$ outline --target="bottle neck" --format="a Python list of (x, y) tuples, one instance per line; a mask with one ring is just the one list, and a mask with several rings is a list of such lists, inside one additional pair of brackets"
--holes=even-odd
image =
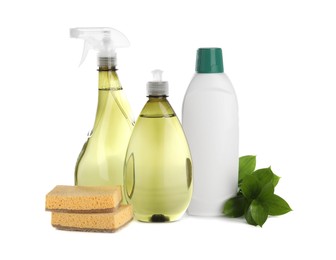
[[(116, 71), (115, 67), (102, 67), (100, 66), (98, 70), (99, 77), (98, 90), (98, 102), (95, 122), (94, 129), (102, 122), (103, 118), (107, 118), (107, 122), (112, 122), (110, 117), (116, 116), (116, 113), (121, 113), (128, 123), (130, 128), (132, 129), (134, 125), (134, 121), (132, 115), (131, 109), (127, 100), (124, 96), (122, 91), (122, 87), (119, 81)], [(108, 123), (104, 124), (102, 125), (108, 125)]]
[(148, 96), (149, 100), (147, 101), (157, 102), (168, 101), (167, 98), (167, 96)]
[(99, 90), (122, 90), (122, 87), (119, 80), (118, 76), (116, 72), (116, 67), (114, 66), (99, 66), (98, 71), (99, 76), (98, 87)]

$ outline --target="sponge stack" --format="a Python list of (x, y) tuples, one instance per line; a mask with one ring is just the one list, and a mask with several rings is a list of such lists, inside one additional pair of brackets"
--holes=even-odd
[(133, 211), (131, 205), (119, 205), (122, 199), (121, 188), (120, 186), (109, 187), (107, 186), (102, 187), (80, 186), (56, 186), (53, 190), (48, 193), (46, 197), (46, 210), (52, 212), (52, 226), (59, 229), (64, 230), (103, 232), (113, 232), (124, 226), (133, 219)]

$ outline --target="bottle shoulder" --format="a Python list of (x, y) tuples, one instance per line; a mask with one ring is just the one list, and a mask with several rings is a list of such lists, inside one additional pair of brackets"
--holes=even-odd
[(222, 91), (235, 94), (234, 93), (234, 89), (232, 84), (230, 80), (226, 74), (224, 73), (207, 73), (202, 74), (200, 73), (196, 73), (193, 77), (189, 85), (187, 90), (187, 94), (194, 91), (200, 92), (207, 91)]
[(166, 98), (149, 98), (142, 110), (140, 114), (140, 117), (171, 117), (176, 115), (172, 107), (169, 102)]

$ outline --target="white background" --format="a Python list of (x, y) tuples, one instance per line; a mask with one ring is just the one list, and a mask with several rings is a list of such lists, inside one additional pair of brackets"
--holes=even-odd
[[(0, 236), (1, 240), (0, 259), (103, 259), (180, 259), (190, 257), (201, 259), (302, 259), (335, 259), (334, 245), (335, 223), (335, 141), (336, 33), (336, 7), (334, 1), (240, 1), (146, 1), (98, 1), (13, 1), (0, 2), (0, 113), (1, 117), (0, 166), (1, 181), (0, 196)], [(240, 112), (240, 155), (257, 154), (257, 167), (271, 167), (282, 178), (275, 192), (290, 202), (294, 211), (286, 215), (269, 219), (263, 228), (249, 226), (242, 220), (219, 218), (203, 218), (185, 217), (179, 222), (164, 224), (143, 224), (135, 221), (119, 232), (112, 234), (100, 234), (57, 231), (50, 224), (50, 213), (44, 212), (45, 194), (57, 184), (72, 184), (75, 161), (94, 119), (97, 97), (97, 77), (94, 54), (89, 55), (85, 64), (78, 68), (83, 42), (69, 38), (69, 28), (80, 26), (110, 26), (122, 31), (130, 40), (131, 48), (118, 50), (119, 64), (119, 75), (136, 117), (145, 102), (145, 84), (151, 77), (150, 70), (160, 67), (170, 84), (170, 101), (180, 118), (183, 97), (194, 71), (196, 48), (217, 46), (223, 49), (224, 69), (233, 83), (238, 97)]]

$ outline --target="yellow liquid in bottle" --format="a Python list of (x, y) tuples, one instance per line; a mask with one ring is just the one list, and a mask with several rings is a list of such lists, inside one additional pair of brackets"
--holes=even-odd
[(192, 193), (192, 169), (191, 158), (188, 145), (180, 123), (169, 103), (165, 98), (150, 98), (141, 113), (134, 128), (127, 151), (125, 162), (124, 179), (126, 201), (133, 205), (135, 217), (138, 220), (146, 222), (161, 222), (178, 220), (185, 212), (189, 204)]
[(79, 155), (75, 170), (75, 184), (83, 186), (95, 186), (118, 185), (123, 185), (123, 168), (126, 150), (133, 127), (134, 123), (132, 119), (131, 109), (127, 100), (124, 95), (115, 71), (110, 70), (106, 71), (99, 71), (99, 85), (98, 104), (94, 126), (88, 139)]

